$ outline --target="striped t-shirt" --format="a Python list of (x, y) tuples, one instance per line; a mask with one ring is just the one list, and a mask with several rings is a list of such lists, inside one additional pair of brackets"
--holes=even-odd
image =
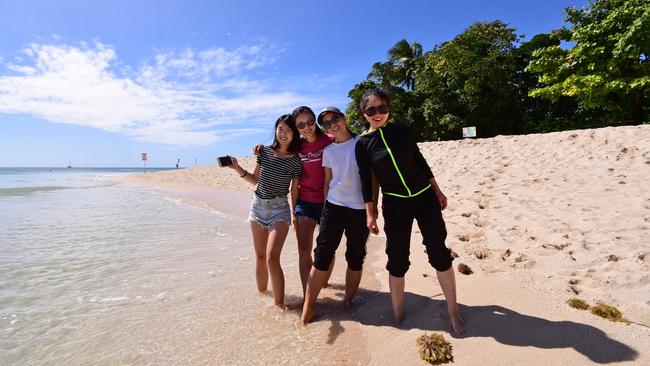
[(257, 158), (257, 162), (260, 166), (257, 188), (255, 192), (258, 197), (264, 199), (269, 199), (281, 196), (286, 196), (289, 192), (290, 183), (293, 178), (301, 178), (302, 172), (302, 166), (301, 159), (297, 156), (285, 158), (277, 157), (270, 146), (264, 146), (262, 152)]

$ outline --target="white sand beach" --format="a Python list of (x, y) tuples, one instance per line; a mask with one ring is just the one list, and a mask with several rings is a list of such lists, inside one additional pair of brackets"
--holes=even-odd
[[(319, 315), (307, 328), (294, 330), (306, 336), (322, 337), (324, 349), (331, 353), (335, 364), (349, 364), (345, 355), (357, 355), (353, 364), (386, 365), (424, 365), (416, 350), (415, 339), (425, 332), (440, 332), (453, 346), (453, 354), (457, 365), (582, 365), (611, 363), (650, 364), (650, 146), (650, 125), (642, 125), (470, 140), (421, 143), (420, 147), (450, 203), (444, 214), (448, 231), (447, 245), (458, 254), (454, 267), (463, 262), (474, 270), (472, 275), (457, 274), (459, 303), (470, 330), (463, 338), (452, 338), (448, 331), (444, 300), (433, 269), (427, 263), (418, 229), (414, 224), (411, 248), (411, 267), (406, 277), (405, 321), (397, 328), (392, 322), (385, 264), (383, 231), (368, 243), (369, 254), (358, 300), (352, 312), (342, 311), (335, 303), (342, 291), (345, 263), (340, 248), (332, 288), (324, 290), (319, 299)], [(172, 191), (195, 204), (204, 204), (242, 218), (246, 215), (254, 187), (242, 181), (231, 169), (220, 168), (216, 165), (128, 176), (128, 181)], [(599, 301), (616, 306), (631, 323), (613, 322), (570, 307), (565, 302), (572, 298), (580, 298), (592, 305)], [(253, 158), (240, 158), (241, 165), (252, 170)], [(283, 264), (295, 265), (297, 257), (283, 256)], [(295, 238), (291, 232), (284, 247), (295, 247)], [(290, 273), (286, 281), (299, 281), (296, 273)], [(241, 226), (232, 230), (249, 231), (243, 220)]]

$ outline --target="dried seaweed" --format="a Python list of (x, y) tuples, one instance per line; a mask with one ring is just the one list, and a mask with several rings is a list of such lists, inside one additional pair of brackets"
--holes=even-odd
[(433, 365), (437, 365), (445, 363), (453, 362), (452, 345), (447, 341), (444, 338), (441, 334), (433, 333), (429, 335), (425, 334), (417, 338), (416, 343), (421, 359)]
[(595, 306), (591, 308), (591, 313), (609, 320), (617, 322), (621, 322), (629, 324), (631, 322), (622, 316), (622, 312), (618, 309), (610, 305), (601, 302), (597, 302)]
[(587, 310), (591, 307), (585, 301), (580, 299), (574, 298), (567, 300), (567, 303), (570, 307), (581, 310)]
[(458, 272), (462, 274), (469, 275), (473, 273), (472, 269), (467, 265), (462, 263), (461, 262), (458, 266)]

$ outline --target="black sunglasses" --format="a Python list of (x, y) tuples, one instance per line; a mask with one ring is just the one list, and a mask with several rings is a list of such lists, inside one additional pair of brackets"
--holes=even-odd
[(377, 114), (377, 113), (382, 114), (387, 114), (389, 111), (389, 107), (386, 105), (379, 105), (381, 106), (374, 107), (370, 107), (364, 111), (364, 115), (365, 114), (369, 117), (371, 117)]
[(322, 127), (326, 130), (330, 128), (332, 124), (336, 124), (341, 121), (341, 116), (337, 114), (335, 114), (332, 118), (331, 120), (323, 120), (321, 124)]
[(296, 123), (296, 127), (299, 129), (303, 129), (307, 126), (312, 126), (315, 124), (315, 120), (313, 119), (311, 119), (304, 122), (300, 122)]

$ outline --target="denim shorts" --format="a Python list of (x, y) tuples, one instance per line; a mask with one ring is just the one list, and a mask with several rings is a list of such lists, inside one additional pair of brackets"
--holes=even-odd
[(323, 209), (324, 203), (317, 203), (307, 202), (302, 200), (298, 200), (296, 204), (295, 213), (295, 217), (305, 217), (313, 220), (320, 224), (320, 221)]
[(257, 223), (266, 230), (270, 229), (272, 225), (278, 222), (284, 222), (290, 225), (291, 223), (291, 217), (290, 208), (286, 196), (282, 197), (277, 197), (269, 199), (263, 199), (255, 195), (252, 201), (250, 213), (247, 221), (253, 221)]

